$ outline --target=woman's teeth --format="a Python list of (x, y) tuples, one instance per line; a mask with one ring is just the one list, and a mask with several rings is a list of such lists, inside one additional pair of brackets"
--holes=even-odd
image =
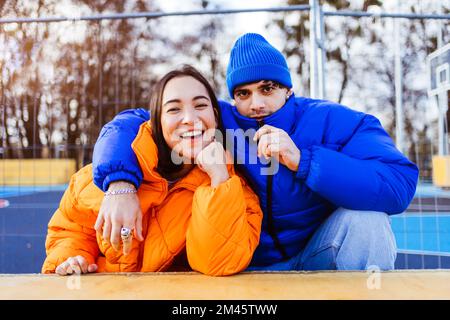
[(200, 136), (202, 135), (202, 131), (188, 131), (190, 132), (186, 132), (181, 135), (182, 138), (188, 138)]

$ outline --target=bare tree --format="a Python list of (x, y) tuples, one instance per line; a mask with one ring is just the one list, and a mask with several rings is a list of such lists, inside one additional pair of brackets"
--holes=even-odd
[[(395, 140), (395, 86), (392, 19), (327, 17), (325, 21), (327, 72), (327, 87), (332, 92), (337, 101), (355, 107), (355, 101), (358, 108), (381, 117), (388, 132)], [(433, 124), (425, 122), (428, 110), (426, 86), (420, 79), (425, 79), (426, 72), (425, 65), (426, 55), (437, 48), (435, 29), (435, 22), (428, 20), (409, 20), (401, 19), (402, 74), (403, 82), (404, 125), (408, 156), (412, 159), (417, 158), (417, 150), (427, 150), (431, 148), (420, 144), (431, 142)], [(297, 19), (292, 19), (293, 13), (285, 13), (276, 22), (277, 28), (286, 39), (285, 52), (288, 58), (295, 57), (298, 62), (297, 72), (302, 76), (302, 88), (307, 88), (309, 78), (307, 56), (303, 50), (309, 46), (307, 39), (309, 35), (309, 20), (307, 15), (296, 15)], [(380, 1), (363, 1), (358, 5), (349, 1), (321, 1), (324, 10), (384, 10), (384, 3)], [(432, 4), (416, 1), (402, 2), (402, 11), (415, 13), (422, 12), (433, 12)], [(444, 31), (444, 42), (449, 41), (449, 28), (447, 24)], [(287, 4), (307, 4), (309, 1), (289, 0)], [(450, 7), (443, 4), (445, 13), (449, 12)], [(424, 164), (430, 162), (427, 160), (419, 161)], [(427, 168), (424, 172), (430, 172)]]

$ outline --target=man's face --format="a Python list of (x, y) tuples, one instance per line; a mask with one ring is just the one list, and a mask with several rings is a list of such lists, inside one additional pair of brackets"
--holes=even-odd
[(289, 89), (281, 86), (277, 83), (272, 81), (263, 80), (258, 82), (242, 85), (235, 88), (234, 93), (235, 106), (241, 115), (259, 120), (273, 113), (282, 107), (285, 103), (288, 96), (291, 92)]

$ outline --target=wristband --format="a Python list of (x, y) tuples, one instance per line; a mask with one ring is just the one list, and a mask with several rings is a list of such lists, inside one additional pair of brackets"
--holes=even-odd
[(120, 189), (116, 190), (108, 191), (103, 194), (106, 196), (114, 195), (127, 194), (132, 194), (137, 193), (137, 190), (132, 188), (123, 188), (125, 189)]

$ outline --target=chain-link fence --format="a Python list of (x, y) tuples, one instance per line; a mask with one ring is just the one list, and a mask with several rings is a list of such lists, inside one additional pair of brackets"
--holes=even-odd
[[(448, 5), (439, 12), (425, 12), (385, 13), (367, 8), (363, 11), (336, 10), (327, 3), (320, 5), (316, 0), (309, 3), (276, 8), (230, 10), (208, 7), (188, 12), (165, 13), (152, 11), (148, 4), (132, 14), (82, 14), (76, 17), (50, 15), (50, 9), (43, 7), (22, 8), (26, 18), (18, 18), (19, 8), (10, 9), (0, 20), (0, 119), (2, 171), (3, 177), (0, 195), (0, 272), (38, 272), (44, 256), (44, 243), (47, 222), (58, 205), (67, 181), (59, 180), (57, 172), (76, 170), (91, 162), (93, 146), (102, 126), (121, 110), (147, 106), (152, 85), (162, 73), (181, 63), (190, 63), (201, 69), (216, 88), (219, 97), (227, 98), (224, 77), (228, 54), (235, 39), (241, 34), (241, 30), (228, 30), (238, 14), (247, 18), (270, 13), (270, 19), (264, 32), (273, 38), (276, 46), (285, 52), (292, 75), (296, 94), (330, 99), (377, 116), (398, 144), (398, 131), (394, 130), (402, 125), (401, 150), (420, 167), (420, 184), (415, 198), (406, 213), (392, 218), (400, 253), (397, 268), (450, 268), (450, 193), (431, 184), (433, 155), (437, 153), (437, 107), (427, 94), (426, 56), (440, 45), (450, 41)], [(64, 165), (53, 162), (38, 165), (35, 159), (68, 160)], [(401, 100), (401, 124), (399, 120), (399, 89)], [(401, 49), (391, 50), (397, 40)], [(48, 184), (41, 176), (48, 174)]]

